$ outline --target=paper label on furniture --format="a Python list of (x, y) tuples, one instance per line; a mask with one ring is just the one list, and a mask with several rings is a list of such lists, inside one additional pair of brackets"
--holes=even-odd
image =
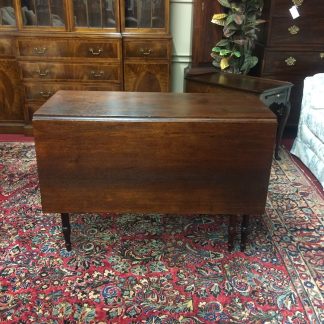
[(298, 10), (297, 6), (292, 6), (289, 10), (292, 17), (294, 19), (298, 18), (300, 15), (298, 11)]

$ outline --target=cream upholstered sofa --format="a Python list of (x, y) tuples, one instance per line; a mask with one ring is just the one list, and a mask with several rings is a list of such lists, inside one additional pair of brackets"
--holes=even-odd
[(302, 104), (297, 136), (291, 149), (291, 153), (298, 157), (309, 169), (319, 181), (324, 188), (324, 72), (305, 78), (304, 83)]

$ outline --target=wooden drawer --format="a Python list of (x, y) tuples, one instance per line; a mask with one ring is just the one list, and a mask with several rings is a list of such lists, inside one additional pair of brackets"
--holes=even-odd
[(47, 39), (37, 38), (38, 39), (32, 38), (17, 39), (18, 44), (19, 54), (20, 56), (37, 57), (67, 57), (71, 56), (71, 50), (69, 45), (69, 41), (66, 39), (53, 39), (45, 38)]
[(263, 73), (284, 73), (293, 74), (308, 75), (317, 73), (319, 71), (324, 69), (324, 49), (323, 52), (317, 51), (319, 52), (311, 51), (313, 52), (305, 51), (268, 51), (265, 53), (264, 62)]
[(35, 62), (20, 62), (21, 74), (24, 79), (45, 79), (49, 80), (54, 79), (62, 80), (103, 81), (112, 81), (119, 82), (121, 78), (120, 75), (120, 68), (119, 64), (73, 64), (69, 64), (46, 62), (37, 63)]
[(94, 59), (107, 58), (116, 59), (120, 59), (121, 55), (121, 41), (118, 39), (108, 39), (110, 40), (90, 41), (79, 41), (77, 40), (73, 41), (73, 57), (86, 57)]
[(108, 59), (120, 59), (120, 39), (112, 39), (96, 41), (90, 40), (77, 40), (56, 38), (50, 39), (49, 38), (43, 39), (38, 39), (24, 38), (22, 39), (18, 39), (18, 45), (20, 56), (33, 57), (61, 58), (70, 57), (82, 58), (101, 59), (103, 58)]
[(281, 46), (313, 44), (324, 44), (324, 35), (323, 30), (324, 22), (324, 18), (310, 17), (300, 17), (299, 19), (295, 20), (284, 18), (273, 18), (272, 23), (272, 29), (269, 41), (270, 46)]
[[(315, 17), (313, 16), (321, 17), (323, 16), (324, 8), (324, 1), (322, 0), (303, 0), (302, 3), (298, 8), (301, 17), (310, 16)], [(292, 6), (294, 4), (292, 0), (274, 0), (276, 1), (272, 1), (273, 11), (272, 10), (273, 16), (287, 16), (291, 17), (289, 10)]]
[(96, 84), (68, 83), (46, 82), (25, 82), (25, 92), (27, 100), (45, 100), (52, 96), (56, 92), (59, 90), (80, 90), (117, 91), (121, 90), (121, 85), (113, 83)]
[(169, 56), (170, 46), (168, 41), (156, 39), (157, 40), (141, 41), (129, 40), (125, 41), (124, 46), (124, 54), (125, 58), (142, 58), (144, 57), (148, 59), (167, 59)]
[(304, 78), (307, 76), (303, 74), (300, 75), (296, 74), (290, 74), (278, 73), (276, 74), (269, 74), (263, 75), (264, 77), (279, 80), (288, 81), (294, 84), (294, 85), (291, 89), (290, 99), (291, 107), (290, 115), (289, 115), (287, 123), (288, 126), (297, 126), (298, 124), (300, 113), (300, 108), (302, 99)]
[(0, 56), (14, 56), (15, 54), (15, 43), (13, 39), (12, 38), (8, 38), (2, 37), (0, 39)]

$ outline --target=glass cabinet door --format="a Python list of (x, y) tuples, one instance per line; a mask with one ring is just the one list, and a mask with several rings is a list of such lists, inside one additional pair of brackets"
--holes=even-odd
[(165, 28), (165, 0), (125, 0), (125, 28), (147, 28), (151, 29), (158, 28)]
[(16, 20), (14, 7), (13, 2), (15, 1), (11, 0), (0, 0), (0, 26), (16, 26)]
[(65, 27), (64, 10), (64, 5), (63, 0), (21, 0), (21, 7), (22, 21), (24, 26), (37, 26), (60, 27)]
[(73, 0), (73, 5), (74, 23), (76, 28), (110, 28), (117, 29), (118, 23), (118, 13), (117, 2), (114, 0)]

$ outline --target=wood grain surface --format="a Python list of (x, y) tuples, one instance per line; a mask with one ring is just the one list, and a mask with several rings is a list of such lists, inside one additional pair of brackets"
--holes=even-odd
[(212, 94), (131, 93), (59, 91), (35, 113), (33, 121), (43, 212), (137, 212), (141, 213), (158, 212), (164, 213), (257, 214), (264, 211), (274, 144), (276, 125), (275, 116), (253, 96), (220, 98)]

